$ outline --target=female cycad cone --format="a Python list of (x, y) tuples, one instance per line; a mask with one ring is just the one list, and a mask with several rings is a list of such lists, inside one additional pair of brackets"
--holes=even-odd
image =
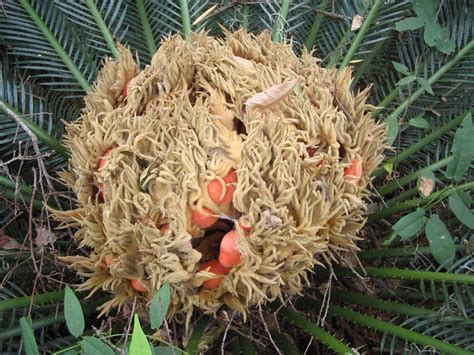
[[(351, 69), (323, 69), (309, 52), (297, 57), (289, 44), (273, 43), (268, 32), (255, 36), (240, 31), (218, 39), (199, 32), (186, 41), (176, 35), (164, 41), (149, 65), (140, 71), (130, 52), (121, 48), (121, 61), (107, 60), (93, 91), (88, 93), (81, 118), (67, 127), (66, 143), (71, 153), (69, 170), (61, 175), (77, 196), (77, 209), (65, 212), (55, 211), (56, 217), (66, 225), (78, 227), (75, 237), (89, 254), (62, 258), (86, 278), (81, 289), (106, 290), (112, 296), (102, 307), (103, 313), (130, 302), (137, 296), (137, 306), (144, 308), (165, 281), (169, 281), (172, 289), (171, 315), (181, 311), (190, 316), (195, 307), (214, 314), (224, 304), (245, 314), (250, 306), (273, 300), (283, 295), (299, 293), (307, 281), (307, 272), (317, 264), (339, 263), (342, 251), (356, 251), (357, 232), (363, 225), (364, 199), (371, 174), (381, 161), (386, 128), (371, 118), (371, 106), (366, 103), (368, 91), (351, 93)], [(102, 187), (103, 199), (93, 198), (98, 186)]]

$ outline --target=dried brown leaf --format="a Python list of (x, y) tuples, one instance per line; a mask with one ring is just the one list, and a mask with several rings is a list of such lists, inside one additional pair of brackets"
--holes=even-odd
[(290, 94), (297, 83), (299, 79), (295, 79), (271, 87), (267, 89), (262, 92), (256, 94), (250, 98), (245, 102), (247, 109), (258, 108), (266, 107), (272, 105), (285, 98), (289, 94)]
[(434, 188), (434, 180), (423, 176), (420, 178), (419, 191), (424, 197), (428, 197), (432, 192)]
[(56, 237), (52, 231), (44, 227), (37, 227), (39, 228), (36, 228), (37, 235), (36, 233), (35, 243), (37, 247), (41, 250), (48, 244), (52, 246), (56, 240)]
[(0, 249), (10, 250), (15, 249), (21, 249), (21, 244), (19, 244), (16, 240), (5, 234), (3, 230), (1, 228), (0, 231)]
[(355, 31), (360, 28), (363, 22), (364, 17), (359, 15), (357, 15), (353, 17), (351, 27), (351, 31)]

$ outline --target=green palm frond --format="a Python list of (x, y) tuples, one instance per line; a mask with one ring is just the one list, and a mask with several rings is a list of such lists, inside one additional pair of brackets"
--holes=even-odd
[(3, 9), (0, 13), (0, 38), (6, 49), (7, 55), (12, 57), (12, 62), (17, 68), (26, 70), (43, 85), (57, 91), (65, 92), (70, 97), (82, 97), (90, 82), (94, 80), (99, 67), (100, 57), (91, 55), (87, 47), (83, 45), (86, 41), (86, 35), (80, 27), (70, 21), (50, 2), (21, 0), (22, 1), (3, 1)]

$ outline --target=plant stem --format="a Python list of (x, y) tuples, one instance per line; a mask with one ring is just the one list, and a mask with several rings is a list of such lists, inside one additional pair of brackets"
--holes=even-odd
[(311, 322), (297, 312), (289, 308), (284, 308), (280, 311), (288, 320), (296, 325), (305, 331), (312, 336), (325, 344), (335, 352), (339, 354), (354, 354), (353, 350), (334, 336), (324, 330), (315, 324)]
[[(470, 285), (474, 285), (474, 275), (468, 274), (463, 274), (444, 272), (435, 272), (404, 269), (380, 268), (365, 268), (365, 274), (370, 277), (381, 279), (398, 279), (412, 281), (424, 281), (422, 280), (430, 281), (463, 283)], [(360, 268), (350, 269), (352, 268), (335, 267), (334, 270), (337, 276), (354, 276), (354, 270), (363, 275), (364, 271)]]
[(363, 23), (350, 47), (343, 60), (341, 64), (340, 68), (343, 68), (347, 66), (351, 60), (361, 43), (365, 35), (370, 27), (378, 12), (380, 8), (383, 3), (383, 0), (376, 0), (372, 6), (366, 17), (364, 18)]
[(62, 301), (64, 296), (64, 291), (55, 291), (46, 293), (29, 296), (8, 299), (0, 301), (0, 312), (6, 311), (11, 309), (15, 309), (28, 306), (32, 303), (35, 305), (42, 305), (48, 303), (59, 301)]
[[(429, 309), (405, 305), (398, 303), (384, 300), (337, 288), (332, 288), (331, 293), (331, 300), (348, 303), (351, 305), (358, 305), (384, 311), (394, 313), (410, 316), (428, 315), (439, 315), (436, 311)], [(303, 297), (297, 300), (297, 306), (306, 309), (310, 309), (320, 302), (310, 297)]]
[[(363, 260), (378, 259), (392, 257), (408, 257), (416, 255), (431, 255), (432, 251), (430, 247), (427, 246), (423, 247), (412, 247), (394, 248), (378, 249), (368, 250), (364, 250), (358, 253), (358, 259)], [(454, 249), (458, 252), (464, 251), (466, 248), (466, 246), (461, 244), (457, 244)]]
[[(437, 316), (441, 314), (431, 309), (411, 306), (395, 302), (383, 300), (378, 298), (365, 295), (337, 288), (333, 288), (331, 291), (331, 298), (338, 301), (362, 306), (387, 312), (400, 314), (411, 317), (415, 316), (428, 315)], [(460, 320), (464, 320), (466, 319), (452, 314), (448, 314), (451, 319), (455, 318)]]
[(407, 200), (408, 199), (418, 194), (418, 188), (414, 187), (401, 193), (398, 195), (387, 201), (386, 202), (385, 204), (390, 207)]
[(157, 48), (153, 35), (151, 28), (146, 11), (144, 5), (144, 0), (136, 0), (136, 4), (138, 12), (141, 22), (145, 38), (150, 55), (152, 56), (156, 53), (157, 49)]
[(282, 37), (281, 33), (283, 30), (285, 24), (289, 9), (289, 7), (291, 0), (282, 0), (281, 6), (280, 9), (277, 20), (276, 19), (275, 27), (273, 31), (272, 40), (277, 43), (279, 43), (280, 42)]
[(179, 2), (180, 4), (182, 27), (183, 34), (186, 39), (190, 39), (191, 33), (190, 13), (189, 12), (188, 4), (187, 0), (180, 0)]
[(394, 324), (361, 314), (352, 310), (334, 305), (329, 305), (329, 313), (342, 318), (368, 327), (376, 330), (394, 335), (410, 342), (426, 346), (432, 346), (437, 350), (443, 353), (462, 355), (467, 354), (472, 354), (471, 352), (432, 337), (427, 336)]
[(85, 0), (85, 1), (99, 28), (114, 57), (117, 61), (120, 60), (120, 54), (115, 44), (115, 42), (109, 30), (94, 1), (95, 0)]
[(242, 12), (241, 25), (242, 29), (246, 30), (247, 32), (249, 25), (249, 18), (248, 20), (249, 14), (249, 5), (245, 4), (243, 4), (241, 10), (242, 8)]
[(19, 191), (24, 194), (30, 195), (31, 196), (33, 192), (33, 190), (30, 186), (23, 184), (18, 184), (18, 186), (13, 181), (8, 178), (4, 176), (0, 176), (0, 185), (2, 185), (9, 188), (14, 190), (18, 187), (18, 191)]
[[(448, 71), (469, 53), (474, 47), (474, 40), (472, 40), (467, 44), (450, 60), (446, 63), (428, 79), (428, 84), (432, 85), (437, 81)], [(423, 94), (425, 93), (425, 89), (421, 86), (414, 92), (389, 115), (388, 114), (387, 118), (393, 116), (397, 117), (403, 113), (410, 104)]]
[(58, 141), (44, 130), (29, 119), (23, 115), (19, 113), (16, 109), (12, 107), (5, 102), (0, 99), (0, 111), (3, 111), (14, 120), (15, 114), (21, 120), (38, 139), (40, 141), (48, 146), (54, 150), (63, 157), (68, 158), (69, 154), (66, 148)]
[(438, 202), (459, 190), (468, 189), (474, 188), (474, 180), (460, 185), (449, 186), (439, 191), (432, 193), (428, 198), (421, 197), (406, 201), (390, 207), (380, 210), (368, 215), (367, 220), (368, 223), (372, 223), (376, 221), (380, 220), (416, 207), (423, 207), (429, 205), (434, 204)]
[(430, 165), (418, 170), (411, 173), (401, 178), (383, 186), (377, 189), (378, 193), (382, 196), (385, 196), (398, 189), (408, 184), (424, 174), (424, 173), (438, 170), (443, 167), (447, 166), (449, 162), (453, 159), (453, 156), (451, 155)]
[[(388, 162), (392, 162), (393, 164), (402, 162), (423, 148), (454, 128), (460, 125), (466, 116), (470, 113), (474, 113), (474, 108), (473, 108), (451, 120), (444, 125), (440, 127), (417, 142), (400, 153), (396, 156), (389, 159)], [(386, 171), (382, 168), (380, 168), (374, 171), (373, 176), (378, 177), (382, 175)]]
[(28, 0), (18, 0), (28, 14), (32, 19), (56, 52), (63, 61), (77, 81), (85, 92), (89, 90), (89, 83), (82, 74), (71, 58), (64, 49), (44, 22), (39, 16), (31, 5)]
[[(305, 42), (305, 46), (308, 51), (312, 49), (314, 45), (316, 38), (317, 33), (323, 21), (323, 14), (319, 13), (316, 13), (312, 25)], [(329, 2), (329, 0), (323, 0), (320, 6), (323, 11), (327, 6)]]
[[(13, 190), (8, 189), (4, 189), (4, 190), (0, 192), (0, 195), (11, 201), (15, 201), (18, 200), (18, 193), (17, 193)], [(25, 203), (29, 205), (31, 203), (32, 197), (31, 195), (21, 193), (22, 196), (25, 202)], [(44, 206), (43, 205), (41, 201), (35, 199), (33, 202), (33, 207), (36, 209), (40, 209)]]

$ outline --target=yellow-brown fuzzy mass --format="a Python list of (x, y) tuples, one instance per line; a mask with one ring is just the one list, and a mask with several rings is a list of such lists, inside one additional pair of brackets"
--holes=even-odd
[[(81, 289), (110, 291), (111, 298), (101, 306), (104, 313), (137, 298), (143, 308), (165, 281), (169, 281), (172, 292), (170, 315), (183, 311), (189, 316), (196, 307), (213, 314), (224, 304), (245, 314), (247, 307), (301, 291), (314, 265), (338, 263), (342, 251), (356, 251), (357, 233), (363, 224), (364, 199), (371, 174), (381, 161), (386, 128), (371, 118), (371, 106), (366, 103), (368, 90), (356, 93), (351, 92), (351, 69), (324, 69), (318, 66), (318, 60), (306, 52), (297, 58), (290, 44), (273, 43), (267, 32), (256, 36), (241, 31), (219, 38), (210, 37), (205, 33), (193, 34), (188, 42), (177, 35), (165, 40), (149, 65), (141, 71), (128, 50), (121, 48), (121, 61), (106, 60), (95, 87), (86, 97), (82, 117), (67, 126), (66, 143), (71, 153), (69, 169), (61, 177), (77, 196), (77, 209), (65, 212), (54, 211), (63, 226), (78, 226), (75, 237), (89, 256), (68, 256), (63, 259), (87, 279)], [(198, 267), (202, 262), (217, 257), (220, 237), (209, 236), (213, 231), (235, 229), (239, 236), (240, 263), (231, 268), (217, 288), (204, 288), (203, 283), (216, 275)], [(218, 205), (209, 195), (207, 185), (214, 180), (221, 181), (232, 169), (236, 171), (237, 181), (231, 204)], [(246, 101), (262, 91), (293, 81), (298, 82), (279, 98), (251, 105)], [(220, 221), (205, 231), (193, 223), (193, 212), (209, 209)], [(354, 161), (362, 167), (360, 179), (350, 174)], [(138, 291), (132, 284), (132, 278), (147, 290)], [(244, 222), (251, 230), (245, 233), (241, 224), (232, 221)], [(109, 148), (110, 157), (99, 163)]]

